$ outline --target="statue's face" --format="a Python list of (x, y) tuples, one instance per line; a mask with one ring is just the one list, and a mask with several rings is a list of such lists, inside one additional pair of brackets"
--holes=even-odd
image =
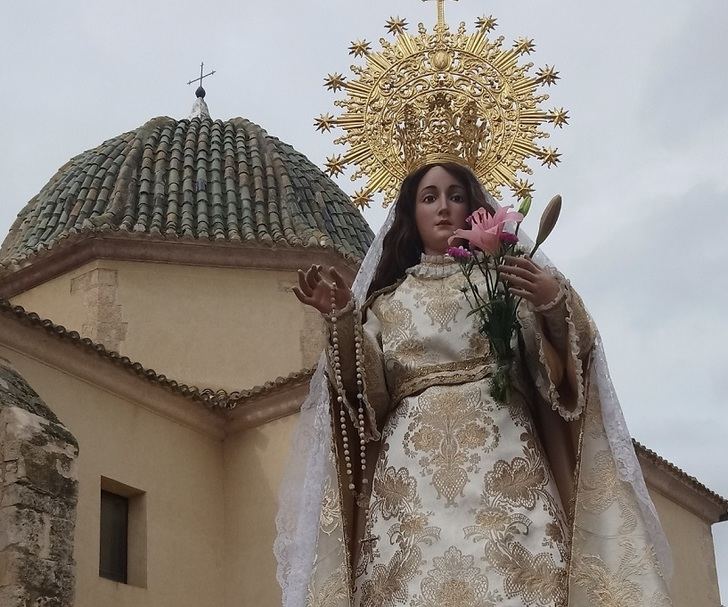
[(470, 213), (470, 206), (464, 185), (441, 166), (433, 166), (422, 178), (417, 189), (415, 205), (415, 222), (424, 247), (424, 252), (429, 255), (444, 254), (448, 247), (448, 240), (456, 229), (463, 229), (467, 227), (466, 219)]

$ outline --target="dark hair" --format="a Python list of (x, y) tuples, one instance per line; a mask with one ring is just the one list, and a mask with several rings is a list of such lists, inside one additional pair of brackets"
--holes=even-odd
[(440, 166), (465, 187), (470, 213), (483, 206), (493, 214), (494, 210), (487, 201), (483, 187), (472, 172), (466, 167), (453, 163), (438, 163), (423, 166), (406, 177), (402, 183), (396, 204), (393, 223), (383, 242), (382, 254), (367, 295), (394, 284), (397, 280), (404, 277), (406, 269), (418, 264), (424, 248), (416, 226), (415, 215), (415, 206), (417, 190), (424, 175), (435, 166)]

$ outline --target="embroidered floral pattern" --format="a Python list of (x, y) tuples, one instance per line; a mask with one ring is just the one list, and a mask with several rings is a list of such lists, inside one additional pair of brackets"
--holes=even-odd
[(474, 556), (464, 555), (456, 546), (451, 546), (442, 557), (434, 557), (433, 562), (434, 568), (429, 571), (421, 584), (421, 596), (416, 598), (412, 603), (414, 607), (492, 607), (498, 602), (498, 593), (490, 592), (488, 579), (479, 568), (474, 566)]
[(416, 480), (410, 476), (406, 468), (401, 468), (395, 471), (394, 467), (389, 467), (382, 476), (376, 477), (374, 483), (374, 491), (376, 495), (376, 505), (381, 511), (383, 518), (386, 520), (396, 516), (411, 503), (416, 499)]
[[(620, 544), (623, 552), (616, 569), (604, 562), (602, 558), (592, 555), (584, 555), (575, 563), (575, 578), (577, 585), (584, 588), (591, 605), (595, 607), (637, 607), (647, 604), (641, 578), (654, 565), (654, 555), (650, 546), (645, 546), (641, 553), (631, 542), (623, 540)], [(650, 604), (665, 604), (665, 599), (670, 600), (662, 593), (655, 593), (651, 598)]]
[[(427, 272), (421, 273), (418, 268), (413, 269), (410, 276), (393, 292), (387, 293), (374, 300), (370, 307), (381, 323), (381, 341), (389, 387), (393, 402), (437, 383), (438, 379), (427, 380), (428, 372), (450, 365), (462, 367), (473, 354), (482, 358), (488, 352), (483, 347), (484, 342), (476, 328), (474, 316), (467, 316), (468, 306), (460, 289), (462, 280), (457, 264), (453, 265), (450, 261), (435, 262), (436, 280)], [(472, 380), (474, 374), (483, 377), (483, 365), (467, 378)], [(440, 271), (446, 271), (446, 276), (442, 276)]]
[(341, 514), (338, 502), (338, 496), (332, 484), (331, 479), (327, 478), (324, 490), (320, 520), (320, 528), (323, 533), (329, 535), (335, 531), (341, 523)]
[(422, 476), (430, 476), (438, 497), (444, 497), (446, 506), (454, 506), (458, 497), (463, 495), (463, 489), (470, 479), (469, 474), (478, 472), (481, 454), (490, 452), (497, 447), (500, 437), (499, 430), (492, 418), (484, 414), (484, 407), (479, 389), (471, 389), (467, 391), (450, 389), (446, 387), (434, 387), (417, 398), (419, 413), (405, 435), (404, 451), (413, 458), (418, 457)]
[(372, 574), (370, 579), (366, 580), (362, 586), (362, 594), (361, 607), (395, 607), (395, 605), (404, 603), (408, 597), (408, 589), (407, 582), (414, 578), (420, 562), (421, 555), (419, 549), (414, 547), (407, 550), (398, 550), (387, 564), (378, 564), (374, 565)]
[(546, 482), (546, 474), (542, 462), (532, 460), (522, 457), (517, 457), (509, 462), (502, 460), (497, 461), (492, 471), (486, 475), (486, 490), (502, 496), (507, 503), (513, 506), (525, 508), (533, 511), (540, 493)]
[(412, 312), (398, 299), (390, 297), (386, 304), (374, 307), (382, 323), (382, 341), (385, 353), (385, 359), (391, 358), (390, 353), (397, 352), (399, 358), (408, 361), (418, 357), (427, 357), (426, 345), (419, 336), (412, 318)]
[(592, 512), (604, 512), (614, 504), (618, 505), (622, 514), (622, 522), (620, 528), (620, 533), (627, 533), (635, 528), (637, 521), (637, 514), (629, 505), (629, 497), (624, 493), (630, 489), (617, 478), (615, 466), (611, 454), (607, 449), (596, 453), (591, 462), (591, 470), (588, 476), (591, 480), (585, 480), (582, 485), (582, 507)]
[(337, 607), (348, 598), (348, 593), (346, 572), (342, 564), (342, 566), (333, 571), (319, 589), (310, 588), (306, 600), (306, 607)]
[(440, 331), (445, 331), (450, 332), (457, 315), (463, 308), (460, 298), (457, 293), (453, 293), (453, 286), (438, 280), (439, 284), (436, 288), (427, 290), (427, 296), (423, 299), (418, 301), (415, 305), (419, 307), (424, 303), (424, 311), (429, 318), (432, 326), (438, 325)]
[(525, 606), (540, 605), (566, 605), (566, 568), (555, 563), (553, 555), (547, 552), (533, 554), (520, 543), (513, 541), (506, 545), (491, 544), (487, 545), (486, 550), (487, 557), (497, 571), (504, 576), (504, 593), (508, 598), (519, 597)]

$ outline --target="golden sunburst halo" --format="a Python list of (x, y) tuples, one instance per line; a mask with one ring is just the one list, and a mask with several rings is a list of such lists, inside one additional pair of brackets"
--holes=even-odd
[(338, 73), (329, 74), (324, 81), (328, 90), (345, 92), (345, 98), (336, 100), (334, 105), (342, 110), (337, 117), (325, 113), (315, 120), (316, 129), (324, 133), (339, 127), (343, 132), (334, 142), (346, 146), (345, 152), (326, 158), (326, 171), (336, 177), (351, 168), (351, 180), (365, 179), (365, 183), (352, 197), (358, 207), (369, 206), (376, 192), (384, 194), (384, 206), (396, 198), (401, 181), (414, 169), (430, 162), (454, 161), (469, 166), (491, 194), (500, 199), (502, 187), (507, 186), (519, 199), (533, 194), (533, 184), (519, 175), (533, 173), (526, 163), (529, 158), (538, 159), (546, 167), (557, 165), (561, 155), (556, 148), (540, 146), (537, 141), (549, 135), (541, 130), (545, 122), (559, 128), (568, 123), (568, 113), (563, 107), (546, 110), (541, 107), (549, 96), (537, 90), (555, 83), (560, 77), (554, 66), (547, 65), (532, 74), (532, 63), (521, 64), (520, 58), (535, 51), (534, 39), (519, 37), (510, 48), (504, 47), (504, 38), (489, 39), (487, 35), (497, 27), (497, 19), (492, 16), (477, 18), (475, 32), (468, 33), (464, 22), (452, 33), (444, 20), (443, 0), (438, 0), (438, 22), (431, 32), (419, 23), (416, 35), (408, 33), (405, 18), (391, 17), (384, 26), (395, 39), (382, 41), (377, 51), (363, 38), (350, 43), (349, 53), (363, 62), (352, 67), (352, 78)]

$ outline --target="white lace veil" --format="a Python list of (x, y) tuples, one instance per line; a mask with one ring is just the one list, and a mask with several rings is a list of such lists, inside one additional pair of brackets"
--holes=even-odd
[[(274, 545), (274, 553), (277, 560), (277, 578), (282, 590), (282, 607), (305, 607), (309, 579), (313, 570), (326, 473), (326, 465), (331, 438), (330, 405), (326, 374), (326, 356), (323, 352), (311, 381), (308, 395), (302, 404), (298, 426), (294, 434), (279, 494), (279, 508), (276, 518), (277, 535)], [(672, 561), (669, 547), (645, 483), (609, 372), (600, 337), (597, 333), (591, 379), (598, 387), (604, 426), (620, 480), (631, 484), (664, 576), (669, 581), (672, 571)], [(395, 205), (392, 205), (385, 221), (369, 249), (356, 276), (352, 289), (356, 302), (361, 305), (364, 301), (381, 257), (383, 240), (393, 224)], [(552, 265), (544, 253), (538, 252), (534, 260), (541, 265)], [(529, 249), (532, 245), (532, 241), (521, 232), (519, 238)], [(495, 208), (499, 204), (487, 194), (488, 200)]]

